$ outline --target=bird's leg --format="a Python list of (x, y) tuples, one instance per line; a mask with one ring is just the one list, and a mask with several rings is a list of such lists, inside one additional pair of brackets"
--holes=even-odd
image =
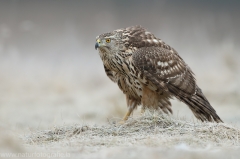
[(119, 122), (119, 124), (124, 124), (126, 121), (126, 119), (127, 121), (130, 115), (131, 115), (133, 111), (137, 106), (137, 100), (132, 98), (127, 95), (126, 94), (126, 99), (128, 107), (128, 111), (127, 112), (122, 120), (122, 121)]
[(129, 109), (125, 115), (123, 119), (123, 121), (129, 120), (128, 119), (132, 112), (132, 109)]
[(133, 110), (130, 106), (129, 108), (123, 119), (119, 122), (117, 123), (121, 125), (125, 123), (126, 121), (127, 119), (128, 121), (129, 116), (132, 114)]

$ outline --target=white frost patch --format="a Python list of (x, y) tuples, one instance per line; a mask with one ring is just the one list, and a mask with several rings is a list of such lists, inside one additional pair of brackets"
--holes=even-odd
[(159, 61), (156, 63), (160, 66), (161, 65), (161, 61)]

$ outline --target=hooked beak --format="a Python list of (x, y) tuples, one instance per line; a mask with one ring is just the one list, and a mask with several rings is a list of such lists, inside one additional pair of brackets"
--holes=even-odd
[(97, 42), (95, 45), (95, 49), (96, 51), (99, 46), (99, 44)]
[(98, 39), (95, 45), (95, 46), (96, 51), (98, 47), (99, 49), (99, 44), (101, 43), (100, 39)]

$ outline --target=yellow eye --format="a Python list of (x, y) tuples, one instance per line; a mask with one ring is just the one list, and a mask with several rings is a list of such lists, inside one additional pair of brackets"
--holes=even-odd
[(111, 39), (106, 39), (106, 42), (109, 43), (111, 42)]

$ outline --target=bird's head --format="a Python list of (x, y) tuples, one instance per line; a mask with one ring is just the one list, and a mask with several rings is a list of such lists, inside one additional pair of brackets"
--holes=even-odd
[(105, 53), (105, 52), (109, 53), (126, 52), (130, 52), (142, 47), (146, 47), (157, 46), (161, 47), (164, 43), (161, 39), (156, 38), (153, 34), (147, 31), (147, 30), (140, 26), (132, 26), (126, 28), (120, 29), (107, 33), (102, 34), (96, 37), (96, 40), (95, 49), (99, 49), (100, 54), (101, 53)]
[(116, 30), (114, 31), (109, 33), (105, 33), (100, 35), (96, 37), (96, 40), (95, 49), (99, 49), (100, 52), (113, 53), (114, 53), (120, 50), (124, 49), (124, 44), (122, 42), (122, 31), (120, 30)]

